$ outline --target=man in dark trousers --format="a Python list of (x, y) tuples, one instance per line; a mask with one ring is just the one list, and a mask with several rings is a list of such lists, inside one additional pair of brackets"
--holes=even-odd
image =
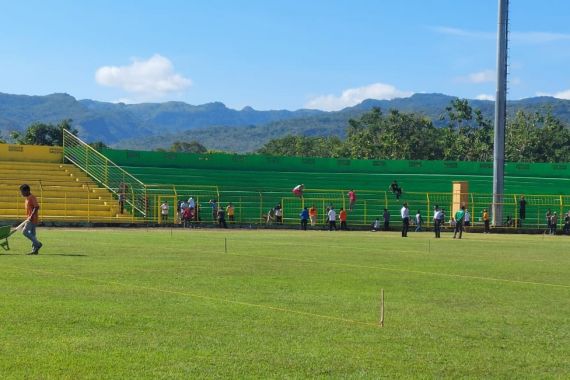
[(525, 195), (521, 195), (519, 202), (519, 218), (518, 227), (522, 227), (523, 222), (526, 218), (526, 204), (527, 202), (524, 196)]
[(390, 214), (388, 210), (388, 209), (385, 208), (383, 214), (384, 227), (384, 231), (388, 231), (389, 229), (390, 218)]
[(433, 218), (434, 228), (435, 238), (440, 238), (441, 231), (442, 211), (440, 211), (439, 207), (437, 204), (434, 208), (434, 214)]
[(457, 233), (459, 233), (459, 237), (457, 238), (461, 239), (462, 237), (464, 223), (465, 215), (465, 206), (461, 206), (461, 207), (455, 214), (455, 228), (453, 238), (455, 239), (457, 235)]
[(407, 237), (407, 235), (409, 228), (409, 212), (408, 205), (405, 201), (401, 210), (402, 226), (402, 237)]

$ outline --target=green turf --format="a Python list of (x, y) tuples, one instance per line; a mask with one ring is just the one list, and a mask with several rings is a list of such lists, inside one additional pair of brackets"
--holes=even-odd
[[(45, 247), (39, 256), (24, 256), (29, 244), (21, 235), (12, 236), (10, 255), (0, 255), (0, 282), (2, 298), (0, 305), (0, 373), (3, 378), (218, 378), (460, 378), (565, 378), (570, 372), (570, 258), (567, 237), (468, 234), (462, 241), (454, 240), (447, 234), (435, 241), (430, 233), (412, 233), (404, 240), (395, 233), (301, 231), (137, 230), (38, 230)], [(386, 327), (378, 328), (379, 296), (383, 287), (386, 301)], [(224, 238), (228, 238), (228, 254), (224, 253)]]

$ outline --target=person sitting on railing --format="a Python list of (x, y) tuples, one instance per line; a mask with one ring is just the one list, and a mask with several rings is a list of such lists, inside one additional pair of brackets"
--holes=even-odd
[(389, 187), (389, 191), (391, 191), (396, 197), (396, 199), (399, 199), (402, 194), (402, 188), (398, 185), (397, 180), (396, 182), (395, 179)]
[(298, 197), (302, 197), (303, 195), (304, 188), (304, 184), (300, 184), (300, 185), (295, 186), (292, 191), (293, 194)]

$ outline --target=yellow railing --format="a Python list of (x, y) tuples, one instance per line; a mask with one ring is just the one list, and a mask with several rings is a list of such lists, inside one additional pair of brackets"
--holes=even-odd
[[(266, 224), (268, 214), (278, 203), (283, 209), (283, 224), (298, 224), (301, 208), (315, 206), (318, 211), (318, 221), (323, 224), (326, 218), (325, 211), (331, 204), (336, 209), (347, 208), (348, 202), (346, 191), (331, 189), (314, 189), (306, 191), (301, 199), (286, 191), (273, 191), (221, 190), (215, 186), (163, 185), (145, 185), (142, 207), (145, 216), (135, 215), (128, 210), (120, 216), (118, 199), (104, 189), (95, 187), (89, 183), (81, 183), (79, 187), (70, 188), (64, 181), (59, 186), (51, 181), (49, 186), (41, 181), (29, 181), (41, 205), (41, 220), (82, 221), (86, 222), (101, 221), (132, 223), (136, 222), (165, 223), (161, 216), (160, 205), (163, 200), (168, 200), (169, 207), (168, 223), (181, 221), (177, 204), (192, 197), (200, 207), (201, 212), (196, 223), (211, 224), (217, 222), (211, 212), (209, 201), (214, 200), (224, 210), (230, 202), (234, 205), (235, 222), (245, 224)], [(382, 220), (384, 209), (389, 211), (391, 225), (397, 226), (401, 223), (400, 210), (404, 201), (408, 203), (412, 219), (419, 210), (425, 227), (432, 227), (433, 210), (436, 205), (445, 210), (447, 224), (452, 217), (453, 203), (452, 193), (435, 193), (415, 192), (404, 193), (400, 199), (385, 191), (357, 190), (358, 199), (352, 211), (348, 212), (348, 224), (354, 226), (368, 226), (377, 218)], [(570, 195), (548, 195), (526, 194), (526, 219), (522, 220), (519, 213), (520, 195), (506, 194), (502, 197), (505, 219), (502, 224), (504, 228), (526, 227), (531, 228), (547, 228), (546, 214), (548, 210), (557, 214), (559, 226), (564, 224), (564, 219), (570, 208)], [(16, 184), (3, 184), (0, 180), (0, 219), (18, 219), (24, 217), (23, 202)], [(470, 212), (472, 225), (483, 225), (482, 213), (485, 209), (491, 214), (492, 194), (468, 193), (466, 206)], [(131, 202), (137, 201), (131, 197)]]
[(145, 207), (148, 198), (146, 192), (146, 188), (145, 184), (110, 160), (95, 149), (90, 146), (68, 131), (64, 130), (63, 138), (64, 144), (64, 158), (84, 171), (99, 184), (107, 189), (114, 194), (117, 198), (124, 197), (126, 205), (130, 206), (130, 212), (134, 215), (145, 217), (147, 211)]

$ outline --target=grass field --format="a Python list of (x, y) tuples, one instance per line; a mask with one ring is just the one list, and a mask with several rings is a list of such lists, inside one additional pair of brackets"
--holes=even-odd
[[(11, 238), (12, 250), (0, 256), (0, 373), (2, 378), (150, 378), (356, 378), (567, 378), (570, 371), (570, 240), (565, 237), (467, 234), (463, 240), (453, 240), (448, 233), (436, 241), (430, 233), (412, 233), (404, 240), (396, 233), (295, 231), (197, 230), (187, 231), (162, 229), (72, 230), (38, 230), (44, 245), (40, 256), (25, 256), (29, 243), (19, 234)], [(385, 289), (385, 327), (378, 327), (380, 289)], [(223, 252), (226, 237), (228, 253)]]

